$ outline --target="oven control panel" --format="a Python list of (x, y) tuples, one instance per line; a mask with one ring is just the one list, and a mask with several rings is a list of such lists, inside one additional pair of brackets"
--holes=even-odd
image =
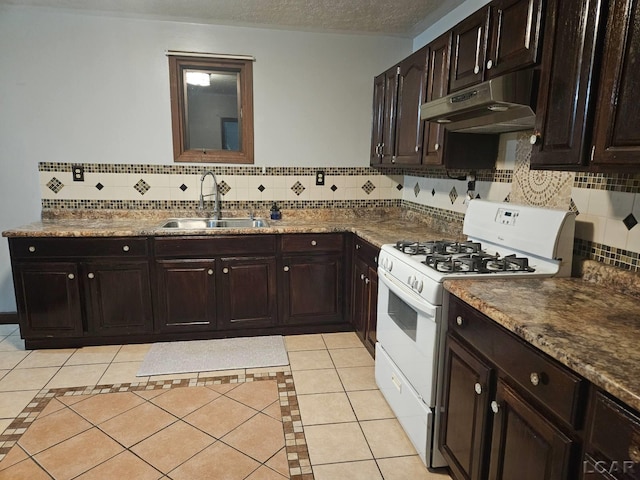
[(503, 208), (499, 208), (497, 211), (495, 221), (500, 224), (507, 225), (515, 225), (519, 214), (518, 210)]

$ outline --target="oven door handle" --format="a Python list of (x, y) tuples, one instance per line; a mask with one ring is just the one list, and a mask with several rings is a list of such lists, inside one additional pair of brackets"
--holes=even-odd
[(378, 269), (379, 281), (387, 288), (415, 310), (422, 314), (434, 322), (436, 318), (436, 307), (430, 303), (421, 298), (418, 294), (399, 282), (393, 277), (389, 276), (384, 270)]

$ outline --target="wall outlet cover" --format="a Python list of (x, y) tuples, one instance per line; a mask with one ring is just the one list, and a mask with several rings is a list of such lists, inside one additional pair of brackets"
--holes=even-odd
[(321, 185), (319, 186), (325, 185), (325, 175), (324, 171), (318, 170), (320, 171), (316, 171), (316, 185)]
[(84, 166), (78, 165), (73, 165), (72, 168), (73, 181), (81, 182), (84, 181)]

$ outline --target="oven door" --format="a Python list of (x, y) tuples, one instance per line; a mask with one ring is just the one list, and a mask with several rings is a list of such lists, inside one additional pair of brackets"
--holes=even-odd
[(431, 407), (435, 406), (439, 335), (441, 326), (441, 308), (431, 304), (383, 270), (379, 268), (377, 340), (411, 385), (425, 404)]

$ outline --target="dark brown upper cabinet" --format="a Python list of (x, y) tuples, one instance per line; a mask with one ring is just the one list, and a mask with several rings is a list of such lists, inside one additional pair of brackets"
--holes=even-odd
[[(429, 49), (427, 72), (427, 89), (425, 101), (429, 101), (446, 96), (448, 93), (451, 44), (451, 31), (439, 37), (428, 45)], [(442, 165), (444, 162), (443, 158), (445, 133), (444, 126), (435, 122), (425, 122), (423, 128), (424, 132), (423, 136), (422, 163), (425, 165)]]
[(449, 89), (452, 92), (483, 81), (486, 46), (486, 34), (488, 22), (488, 8), (483, 8), (465, 19), (452, 29), (452, 52)]
[(542, 16), (542, 0), (495, 0), (486, 7), (479, 10), (461, 22), (452, 29), (453, 39), (450, 78), (450, 91), (453, 92), (497, 76), (534, 65), (538, 62)]
[(254, 160), (252, 72), (253, 60), (249, 58), (228, 58), (169, 55), (169, 64), (172, 126), (174, 158), (175, 162), (195, 162), (252, 164)]
[(544, 45), (537, 106), (535, 131), (531, 139), (532, 146), (531, 168), (577, 169), (584, 165), (590, 155), (595, 91), (599, 59), (598, 42), (604, 28), (602, 0), (550, 0), (548, 7), (544, 36)]
[(427, 47), (415, 52), (397, 65), (389, 69), (374, 79), (373, 125), (372, 130), (371, 165), (396, 164), (420, 164), (421, 160), (422, 140), (422, 131), (423, 125), (420, 119), (420, 105), (424, 102), (426, 89)]
[(592, 163), (595, 168), (613, 166), (640, 167), (640, 110), (637, 106), (640, 102), (640, 77), (638, 73), (640, 66), (640, 3), (636, 0), (616, 0), (611, 3), (605, 38), (603, 62), (601, 73), (596, 115)]

